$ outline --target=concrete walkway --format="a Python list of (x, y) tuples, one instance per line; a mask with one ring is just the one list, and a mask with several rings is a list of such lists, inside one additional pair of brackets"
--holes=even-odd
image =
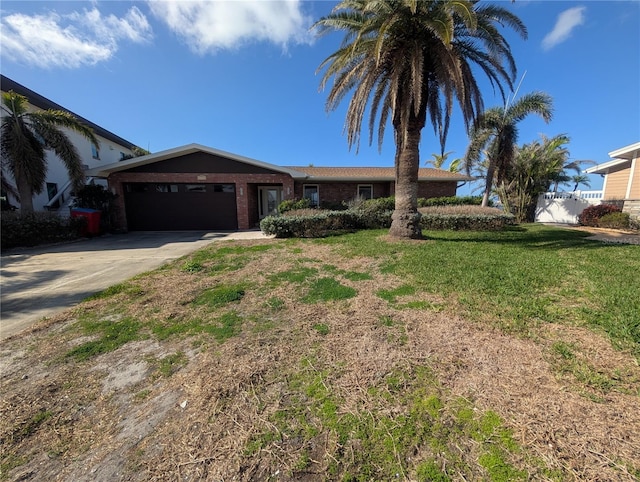
[(611, 244), (627, 244), (640, 245), (640, 234), (635, 232), (625, 231), (584, 226), (566, 224), (552, 223), (544, 223), (542, 224), (563, 228), (582, 231), (590, 233), (590, 235), (587, 239), (598, 241)]
[(52, 246), (11, 250), (1, 256), (0, 281), (1, 291), (0, 302), (0, 340), (20, 332), (42, 318), (67, 309), (89, 296), (138, 274), (155, 269), (165, 263), (188, 254), (215, 241), (238, 239), (259, 239), (267, 238), (261, 231), (251, 231), (231, 233), (220, 232), (214, 233), (185, 231), (181, 232), (137, 232), (105, 236)]

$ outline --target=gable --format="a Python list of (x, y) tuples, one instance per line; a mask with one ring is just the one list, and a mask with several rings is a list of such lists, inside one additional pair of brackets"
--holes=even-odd
[(191, 153), (152, 163), (141, 165), (128, 169), (123, 172), (167, 173), (228, 173), (251, 174), (273, 174), (279, 172), (258, 166), (245, 163), (207, 152), (194, 152)]

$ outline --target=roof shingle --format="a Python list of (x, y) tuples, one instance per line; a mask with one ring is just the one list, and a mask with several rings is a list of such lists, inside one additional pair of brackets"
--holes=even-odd
[[(369, 181), (377, 180), (382, 181), (393, 181), (395, 178), (395, 167), (318, 167), (286, 166), (290, 169), (306, 174), (312, 179), (320, 181), (320, 180)], [(420, 168), (418, 174), (418, 179), (426, 181), (464, 181), (473, 180), (473, 178), (459, 173), (455, 173), (439, 169), (429, 168)]]

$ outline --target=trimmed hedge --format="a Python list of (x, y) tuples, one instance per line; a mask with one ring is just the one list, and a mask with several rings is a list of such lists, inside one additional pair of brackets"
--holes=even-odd
[[(482, 204), (482, 196), (454, 196), (450, 197), (422, 198), (418, 198), (418, 207), (441, 206), (464, 205), (476, 205), (478, 206)], [(494, 205), (490, 199), (489, 206)]]
[(578, 217), (579, 224), (586, 226), (598, 227), (600, 218), (608, 214), (614, 213), (621, 212), (620, 208), (614, 205), (608, 204), (601, 204), (599, 205), (590, 206), (583, 210), (581, 214)]
[[(393, 211), (386, 209), (385, 201), (375, 202), (367, 201), (356, 208), (345, 211), (320, 211), (311, 214), (276, 216), (270, 216), (263, 219), (260, 225), (262, 231), (268, 235), (274, 235), (278, 238), (313, 238), (362, 229), (388, 229), (391, 225), (391, 218)], [(454, 214), (428, 213), (421, 215), (420, 225), (423, 229), (434, 230), (498, 230), (514, 223), (514, 216), (506, 214), (476, 214), (458, 213)]]
[(3, 212), (0, 225), (1, 229), (1, 249), (4, 250), (17, 247), (28, 247), (43, 244), (67, 241), (79, 238), (83, 228), (86, 224), (86, 218), (82, 217), (70, 218), (63, 218), (53, 213), (40, 212), (24, 215), (19, 212)]
[(357, 214), (352, 211), (318, 211), (317, 214), (299, 216), (295, 215), (289, 216), (267, 216), (260, 222), (260, 227), (263, 232), (268, 235), (274, 235), (278, 238), (311, 238), (324, 237), (329, 235), (347, 231), (352, 231), (359, 228), (358, 218)]
[(515, 217), (510, 214), (499, 214), (495, 215), (481, 214), (434, 214), (428, 213), (421, 216), (420, 224), (423, 229), (432, 230), (458, 230), (485, 231), (500, 230), (507, 226), (515, 224)]

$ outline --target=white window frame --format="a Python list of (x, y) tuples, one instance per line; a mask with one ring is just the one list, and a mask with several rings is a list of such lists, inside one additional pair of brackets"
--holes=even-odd
[[(373, 199), (374, 197), (374, 191), (373, 184), (358, 184), (357, 187), (357, 196), (358, 198), (367, 199)], [(371, 196), (368, 198), (363, 197), (365, 196), (361, 196), (360, 189), (362, 188), (369, 188)]]
[[(309, 199), (310, 203), (310, 207), (312, 207), (316, 208), (320, 206), (320, 194), (319, 185), (317, 184), (303, 184), (303, 188), (302, 192), (303, 194), (303, 198), (308, 199)], [(306, 192), (307, 188), (315, 188), (315, 191), (317, 199), (315, 206), (313, 203), (313, 199), (306, 196)]]

